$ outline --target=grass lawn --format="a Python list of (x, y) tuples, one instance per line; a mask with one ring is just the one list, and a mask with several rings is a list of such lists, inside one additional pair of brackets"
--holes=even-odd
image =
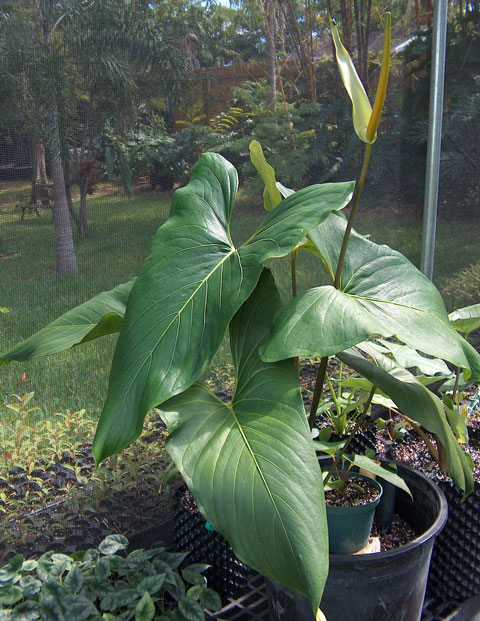
[[(0, 315), (0, 352), (43, 327), (62, 313), (88, 299), (100, 291), (109, 289), (132, 278), (139, 270), (158, 227), (168, 216), (170, 196), (153, 192), (141, 192), (129, 199), (109, 184), (101, 184), (94, 195), (88, 198), (89, 237), (84, 241), (75, 238), (79, 277), (55, 281), (55, 260), (54, 231), (49, 211), (42, 211), (40, 219), (34, 212), (20, 222), (20, 210), (14, 207), (20, 194), (29, 195), (28, 182), (2, 182), (0, 186), (0, 305), (9, 309), (10, 313)], [(11, 393), (21, 395), (35, 390), (34, 404), (46, 414), (69, 410), (73, 412), (85, 407), (90, 417), (97, 418), (106, 393), (109, 365), (116, 336), (112, 336), (94, 341), (72, 351), (24, 364), (12, 363), (0, 369), (0, 402), (12, 402)], [(421, 222), (417, 214), (382, 211), (367, 212), (358, 226), (360, 232), (371, 235), (372, 240), (391, 245), (405, 254), (418, 265), (420, 260)], [(459, 242), (459, 222), (441, 223), (438, 233), (436, 279), (438, 285), (446, 277), (479, 259), (478, 243), (480, 223), (468, 222), (461, 226), (461, 246)], [(245, 240), (263, 218), (262, 210), (241, 200), (234, 211), (232, 234), (236, 243)], [(321, 281), (317, 262), (305, 252), (297, 261), (299, 291)], [(226, 343), (215, 359), (208, 378), (216, 388), (231, 380), (231, 367)], [(285, 259), (272, 264), (282, 295), (286, 298), (289, 294), (289, 260)]]

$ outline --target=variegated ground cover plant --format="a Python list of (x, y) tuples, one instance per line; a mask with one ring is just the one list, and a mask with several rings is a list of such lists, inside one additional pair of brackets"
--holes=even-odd
[(168, 552), (160, 542), (147, 550), (138, 549), (126, 554), (128, 540), (121, 535), (108, 535), (97, 547), (71, 556), (48, 551), (38, 559), (25, 560), (20, 554), (10, 559), (9, 563), (0, 567), (0, 620), (10, 620), (71, 619), (75, 621), (115, 620), (156, 621), (201, 621), (205, 619), (204, 609), (215, 611), (221, 608), (221, 601), (218, 594), (207, 586), (203, 573), (209, 565), (197, 564), (184, 565), (185, 553)]
[[(352, 229), (385, 96), (389, 51), (389, 22), (386, 18), (386, 42), (379, 90), (372, 110), (365, 93), (333, 26), (342, 77), (354, 104), (355, 130), (366, 144), (365, 161), (348, 220), (340, 212), (353, 198), (353, 182), (314, 185), (293, 193), (277, 183), (256, 142), (251, 147), (252, 160), (265, 181), (265, 203), (268, 213), (258, 230), (241, 246), (233, 245), (229, 225), (238, 183), (236, 171), (222, 156), (210, 152), (200, 156), (189, 183), (174, 194), (169, 220), (158, 230), (149, 255), (136, 280), (99, 295), (66, 314), (0, 357), (0, 364), (61, 351), (107, 333), (120, 331), (111, 369), (108, 393), (92, 449), (98, 463), (138, 438), (147, 412), (157, 406), (170, 431), (166, 446), (206, 519), (228, 540), (238, 557), (251, 567), (308, 598), (317, 616), (328, 569), (328, 542), (322, 479), (310, 433), (328, 359), (335, 355), (365, 378), (371, 394), (384, 393), (409, 417), (437, 435), (448, 455), (448, 469), (455, 482), (468, 494), (473, 484), (471, 465), (450, 428), (442, 402), (407, 370), (372, 346), (372, 337), (392, 338), (461, 368), (467, 382), (480, 379), (480, 355), (451, 327), (443, 301), (433, 284), (397, 251), (371, 242)], [(319, 269), (331, 277), (331, 284), (307, 290), (283, 306), (266, 262), (304, 249), (319, 257)], [(231, 403), (222, 402), (200, 382), (228, 329), (237, 382)], [(294, 361), (295, 356), (321, 357), (320, 372), (310, 417), (305, 413)]]

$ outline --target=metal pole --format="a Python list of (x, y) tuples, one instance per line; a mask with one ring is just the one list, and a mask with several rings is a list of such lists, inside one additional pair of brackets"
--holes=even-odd
[(434, 0), (434, 14), (431, 59), (431, 71), (428, 138), (423, 223), (421, 270), (431, 281), (433, 277), (439, 179), (444, 87), (448, 4), (447, 0)]

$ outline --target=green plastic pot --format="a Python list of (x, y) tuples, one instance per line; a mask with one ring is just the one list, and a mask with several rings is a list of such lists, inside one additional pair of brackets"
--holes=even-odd
[(329, 537), (329, 543), (330, 553), (337, 554), (351, 554), (360, 550), (365, 547), (368, 541), (376, 508), (380, 501), (382, 493), (382, 486), (374, 479), (366, 475), (355, 472), (350, 472), (347, 478), (351, 478), (367, 480), (379, 491), (379, 495), (374, 500), (363, 505), (353, 506), (326, 506)]

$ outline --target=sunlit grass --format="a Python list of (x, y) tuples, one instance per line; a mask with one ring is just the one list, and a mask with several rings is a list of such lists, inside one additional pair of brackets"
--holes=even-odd
[[(2, 194), (0, 247), (0, 305), (8, 308), (10, 312), (0, 317), (0, 351), (5, 350), (20, 340), (29, 336), (67, 310), (87, 300), (100, 291), (110, 289), (137, 274), (147, 254), (155, 232), (168, 215), (169, 198), (152, 194), (131, 199), (111, 192), (112, 188), (88, 199), (89, 237), (85, 240), (75, 239), (79, 277), (55, 280), (55, 256), (54, 233), (50, 212), (42, 211), (40, 217), (30, 213), (21, 223), (19, 211), (4, 206)], [(92, 416), (97, 417), (106, 393), (109, 366), (116, 336), (109, 336), (68, 352), (22, 364), (11, 363), (0, 370), (0, 399), (8, 401), (8, 394), (35, 391), (35, 401), (48, 413), (68, 409), (75, 411), (85, 407)], [(12, 185), (8, 183), (8, 195), (11, 200)]]

